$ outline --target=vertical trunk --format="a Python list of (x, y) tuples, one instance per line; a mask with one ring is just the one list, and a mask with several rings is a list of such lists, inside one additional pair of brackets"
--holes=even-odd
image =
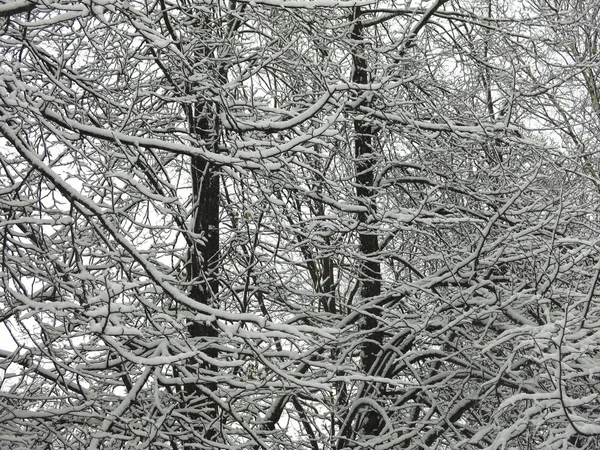
[[(193, 210), (190, 229), (194, 235), (194, 243), (189, 252), (189, 266), (188, 275), (191, 286), (190, 297), (203, 304), (215, 306), (213, 301), (219, 291), (218, 271), (219, 249), (219, 236), (220, 178), (217, 167), (199, 157), (190, 157), (193, 191)], [(188, 372), (198, 375), (198, 383), (185, 384), (186, 409), (190, 410), (189, 417), (195, 422), (196, 436), (201, 435), (208, 440), (213, 440), (216, 436), (216, 430), (207, 426), (218, 414), (217, 406), (205, 396), (201, 388), (214, 393), (217, 389), (217, 383), (209, 380), (216, 376), (217, 368), (213, 365), (197, 358), (189, 363)], [(200, 139), (206, 142), (211, 151), (217, 151), (218, 124), (214, 115), (207, 111), (203, 103), (194, 107), (195, 114), (190, 115), (190, 130)], [(210, 340), (217, 337), (217, 328), (212, 324), (199, 321), (190, 321), (187, 326), (192, 339), (208, 342), (207, 348), (202, 341), (203, 353), (212, 358), (217, 358), (218, 354), (216, 348), (210, 346)], [(190, 443), (189, 448), (195, 447)]]
[[(190, 297), (203, 304), (218, 307), (215, 302), (219, 289), (219, 251), (220, 247), (219, 224), (220, 200), (220, 175), (217, 166), (197, 156), (193, 156), (189, 159), (192, 182), (192, 200), (190, 220), (190, 229), (193, 243), (189, 248), (188, 271), (188, 280), (190, 284)], [(203, 448), (207, 445), (204, 441), (217, 440), (217, 428), (214, 423), (218, 415), (218, 407), (204, 392), (217, 392), (216, 376), (219, 368), (199, 358), (193, 358), (189, 363), (187, 369), (190, 374), (197, 377), (197, 381), (184, 386), (185, 399), (184, 406), (194, 428), (194, 440), (185, 444), (184, 448)], [(195, 104), (189, 106), (186, 111), (190, 133), (209, 151), (217, 153), (220, 130), (216, 105), (210, 100), (199, 98)], [(218, 335), (217, 328), (211, 323), (193, 320), (188, 323), (188, 330), (191, 338), (209, 358), (217, 359), (219, 351), (211, 343)], [(197, 49), (193, 55), (196, 67), (201, 68), (221, 84), (226, 76), (224, 71), (211, 62), (215, 49), (207, 45)], [(211, 27), (215, 25), (211, 17), (198, 16), (198, 11), (191, 10), (191, 15), (196, 15), (196, 26), (199, 36), (212, 34)], [(189, 87), (190, 94), (200, 91), (192, 83)]]
[[(358, 214), (359, 226), (359, 247), (363, 260), (360, 266), (361, 299), (366, 304), (381, 293), (381, 279), (380, 264), (376, 259), (379, 248), (377, 234), (369, 228), (372, 215), (376, 209), (376, 191), (374, 185), (376, 158), (374, 150), (375, 132), (374, 126), (362, 118), (354, 120), (354, 128), (355, 136), (354, 141), (356, 164), (356, 192), (359, 202), (367, 208), (367, 212)], [(382, 332), (378, 330), (378, 320), (379, 310), (375, 308), (366, 308), (365, 317), (361, 327), (366, 332), (366, 338), (361, 350), (361, 360), (364, 372), (370, 373), (380, 350), (383, 336)], [(367, 61), (365, 55), (363, 27), (361, 19), (362, 11), (358, 6), (353, 12), (353, 26), (351, 34), (353, 45), (352, 53), (353, 69), (352, 82), (365, 85), (370, 82)], [(378, 433), (381, 427), (378, 414), (371, 410), (358, 417), (355, 429), (359, 434), (372, 435)]]
[[(208, 305), (219, 290), (218, 275), (219, 239), (220, 178), (217, 167), (199, 157), (195, 156), (191, 158), (191, 168), (193, 188), (193, 209), (191, 231), (196, 235), (202, 235), (203, 239), (195, 241), (195, 247), (191, 249), (191, 265), (190, 272), (192, 284), (191, 295), (195, 300)], [(206, 143), (212, 152), (217, 152), (218, 126), (216, 115), (208, 111), (201, 105), (197, 109), (199, 116), (190, 117), (190, 127), (193, 133)]]
[[(193, 234), (194, 245), (189, 248), (188, 274), (191, 298), (203, 304), (215, 307), (220, 307), (215, 303), (219, 290), (220, 242), (219, 228), (220, 222), (220, 174), (218, 166), (197, 156), (190, 159), (193, 194), (193, 200), (190, 229)], [(219, 52), (227, 52), (228, 46), (215, 46), (211, 37), (219, 35), (216, 24), (224, 27), (223, 37), (231, 40), (242, 23), (239, 14), (222, 16), (216, 21), (217, 9), (213, 11), (215, 16), (199, 14), (200, 8), (190, 3), (189, 17), (195, 17), (195, 28), (198, 33), (197, 39), (200, 44), (193, 56), (198, 73), (204, 72), (217, 90), (227, 82), (227, 57)], [(198, 375), (198, 382), (185, 386), (186, 406), (192, 409), (188, 416), (195, 424), (197, 436), (202, 436), (203, 440), (218, 440), (218, 427), (215, 423), (219, 413), (218, 406), (202, 392), (217, 392), (218, 386), (215, 380), (219, 370), (215, 365), (199, 359), (195, 359), (189, 363), (188, 371)], [(219, 104), (211, 99), (200, 99), (186, 110), (191, 134), (198, 139), (206, 149), (214, 153), (219, 153), (220, 124), (219, 119)], [(210, 343), (219, 335), (215, 324), (198, 321), (190, 321), (187, 327), (192, 340), (197, 340), (204, 354), (213, 359), (218, 359), (218, 349)], [(245, 4), (238, 9), (235, 1), (229, 3), (230, 10), (240, 13), (245, 9)], [(188, 444), (189, 448), (208, 447), (196, 439), (195, 443)], [(189, 87), (190, 95), (203, 91), (192, 84)], [(206, 36), (205, 44), (198, 36)]]

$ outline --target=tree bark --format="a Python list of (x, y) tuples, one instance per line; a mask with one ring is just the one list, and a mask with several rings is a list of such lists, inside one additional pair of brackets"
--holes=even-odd
[[(354, 141), (356, 165), (356, 193), (359, 201), (368, 211), (358, 214), (359, 228), (359, 248), (362, 258), (359, 275), (361, 286), (360, 290), (362, 301), (366, 304), (381, 293), (381, 274), (380, 263), (376, 260), (379, 247), (377, 234), (369, 229), (373, 216), (376, 211), (376, 190), (374, 186), (375, 170), (377, 160), (374, 147), (376, 130), (373, 125), (363, 118), (354, 120), (354, 128), (355, 136)], [(378, 308), (366, 308), (364, 319), (361, 325), (361, 331), (366, 332), (366, 337), (361, 350), (361, 359), (363, 370), (367, 375), (371, 372), (382, 344), (383, 334), (378, 328), (380, 312)], [(353, 70), (352, 81), (363, 86), (370, 81), (368, 66), (365, 53), (363, 26), (361, 20), (362, 12), (361, 7), (354, 8), (352, 19), (353, 25), (351, 33)], [(359, 415), (355, 428), (357, 432), (366, 435), (374, 435), (380, 431), (381, 425), (379, 416), (376, 411), (369, 410), (365, 414)], [(358, 96), (362, 95), (359, 89)], [(364, 100), (365, 104), (370, 101)]]
[[(219, 291), (220, 203), (220, 176), (218, 166), (199, 156), (190, 156), (190, 167), (192, 186), (192, 201), (190, 219), (190, 228), (193, 243), (189, 248), (188, 271), (188, 281), (190, 285), (190, 297), (197, 302), (217, 308), (216, 299)], [(204, 395), (202, 391), (216, 392), (218, 387), (215, 379), (218, 369), (215, 365), (194, 357), (189, 363), (188, 371), (198, 377), (197, 383), (189, 383), (184, 386), (185, 400), (185, 407), (191, 411), (189, 416), (195, 424), (195, 436), (202, 436), (203, 440), (214, 440), (218, 435), (217, 427), (211, 426), (219, 415), (218, 406)], [(209, 100), (200, 98), (186, 109), (189, 131), (207, 151), (218, 153), (220, 129), (217, 105)], [(219, 335), (215, 324), (204, 321), (193, 320), (188, 323), (188, 330), (191, 338), (202, 348), (202, 352), (212, 359), (218, 358), (218, 350), (210, 343)], [(210, 61), (214, 56), (214, 50), (207, 45), (199, 49), (194, 56), (195, 61)], [(227, 74), (215, 63), (209, 62), (209, 67), (215, 79), (222, 84)], [(198, 30), (209, 30), (211, 25), (209, 20), (202, 16), (196, 19)], [(185, 447), (196, 448), (199, 443), (197, 438), (195, 442), (187, 443)], [(194, 96), (194, 85), (189, 85), (189, 94)]]

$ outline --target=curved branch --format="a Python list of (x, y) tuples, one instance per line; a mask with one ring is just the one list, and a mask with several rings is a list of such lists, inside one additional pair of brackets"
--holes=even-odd
[(53, 382), (62, 387), (75, 393), (83, 396), (87, 401), (87, 395), (84, 389), (80, 385), (70, 381), (66, 381), (62, 375), (37, 365), (26, 355), (19, 355), (14, 352), (0, 349), (0, 358), (2, 358), (6, 361), (10, 359), (13, 362), (33, 371), (42, 377)]

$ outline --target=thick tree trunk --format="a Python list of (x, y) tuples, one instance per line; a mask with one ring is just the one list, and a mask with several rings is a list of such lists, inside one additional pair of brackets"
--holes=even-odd
[[(190, 296), (200, 303), (218, 308), (216, 301), (219, 289), (220, 245), (220, 174), (218, 166), (199, 157), (191, 157), (190, 166), (192, 179), (193, 197), (190, 230), (193, 234), (194, 245), (189, 248), (188, 275), (190, 286)], [(218, 440), (218, 430), (216, 424), (219, 412), (217, 404), (208, 398), (204, 392), (218, 393), (218, 385), (215, 380), (219, 370), (215, 365), (197, 358), (192, 361), (188, 370), (198, 375), (198, 383), (185, 385), (186, 406), (193, 408), (190, 416), (196, 423), (196, 436), (201, 435), (206, 440)], [(219, 120), (219, 105), (211, 100), (201, 99), (186, 109), (190, 133), (210, 152), (219, 153), (219, 142), (221, 131)], [(199, 47), (194, 56), (200, 67), (208, 70), (208, 76), (217, 82), (219, 87), (227, 82), (227, 69), (223, 61), (227, 59), (222, 55), (218, 58), (218, 49), (208, 44)], [(219, 355), (216, 346), (210, 343), (219, 335), (215, 324), (202, 321), (190, 321), (187, 326), (191, 338), (197, 340), (204, 354), (213, 359), (217, 359)], [(198, 11), (191, 10), (190, 17), (196, 15), (196, 28), (210, 36), (216, 23), (225, 24), (226, 36), (232, 38), (240, 26), (239, 15), (234, 14), (216, 21), (212, 17), (198, 16)], [(188, 444), (190, 448), (198, 448), (198, 443), (203, 448), (212, 448), (208, 443), (196, 442)], [(236, 3), (230, 2), (231, 11), (236, 10)], [(190, 86), (190, 95), (194, 95), (194, 86)], [(246, 6), (242, 5), (239, 11), (243, 11)]]
[[(356, 164), (356, 192), (359, 202), (367, 208), (366, 212), (358, 214), (359, 225), (359, 248), (363, 259), (360, 266), (361, 299), (365, 304), (381, 293), (381, 278), (380, 263), (376, 260), (379, 247), (377, 234), (369, 229), (371, 220), (376, 210), (376, 191), (374, 185), (376, 158), (374, 147), (375, 137), (375, 130), (373, 125), (363, 118), (354, 120), (354, 128), (355, 136), (354, 141)], [(367, 308), (361, 329), (368, 332), (361, 350), (361, 360), (364, 372), (369, 374), (372, 370), (381, 347), (383, 336), (382, 332), (378, 330), (378, 318), (380, 311), (376, 308)], [(353, 13), (353, 26), (351, 34), (351, 38), (354, 45), (352, 58), (353, 62), (353, 71), (352, 82), (363, 85), (369, 83), (369, 74), (364, 45), (364, 36), (361, 18), (362, 14), (361, 7), (356, 7)], [(359, 415), (354, 429), (359, 433), (365, 435), (375, 435), (381, 430), (380, 419), (377, 412), (370, 410), (364, 414)]]
[[(191, 167), (193, 190), (193, 209), (191, 229), (195, 236), (202, 236), (201, 240), (196, 238), (195, 247), (191, 249), (190, 267), (190, 277), (192, 282), (191, 295), (195, 300), (208, 305), (218, 292), (219, 288), (218, 278), (219, 238), (220, 177), (216, 166), (198, 157), (191, 157)], [(191, 118), (191, 127), (194, 134), (204, 141), (211, 151), (217, 152), (218, 127), (215, 114), (211, 118), (211, 113), (200, 110), (203, 116)]]
[[(192, 201), (190, 219), (190, 230), (193, 244), (189, 247), (189, 254), (187, 272), (191, 298), (200, 303), (211, 306), (218, 307), (215, 301), (219, 290), (219, 251), (220, 247), (219, 224), (220, 200), (220, 175), (217, 166), (198, 156), (193, 156), (189, 159), (192, 182)], [(184, 405), (193, 424), (195, 439), (186, 444), (185, 448), (209, 447), (206, 441), (218, 440), (216, 422), (219, 413), (217, 404), (206, 396), (206, 392), (216, 393), (219, 385), (215, 382), (218, 368), (213, 365), (199, 357), (191, 359), (186, 370), (192, 375), (196, 377), (198, 381), (184, 385), (185, 400)], [(220, 129), (216, 105), (208, 100), (200, 98), (194, 104), (189, 106), (186, 110), (190, 132), (207, 151), (218, 153)], [(215, 324), (191, 319), (188, 323), (188, 330), (192, 341), (209, 358), (214, 359), (218, 358), (218, 351), (212, 341), (219, 335)], [(208, 70), (219, 82), (223, 82), (226, 77), (215, 63), (211, 68), (214, 50), (208, 46), (201, 46), (193, 56), (195, 61), (203, 62), (197, 66)], [(197, 16), (196, 25), (200, 35), (204, 32), (211, 34), (210, 27), (214, 25), (210, 19), (203, 16)], [(190, 96), (197, 90), (192, 83), (189, 87)]]
[[(189, 249), (188, 274), (190, 287), (190, 295), (194, 300), (206, 305), (216, 306), (214, 302), (219, 290), (218, 270), (219, 250), (220, 245), (219, 238), (220, 177), (216, 166), (198, 157), (190, 157), (193, 193), (193, 202), (190, 229), (193, 234), (193, 246)], [(201, 435), (208, 441), (216, 438), (216, 429), (207, 427), (208, 423), (218, 416), (218, 407), (202, 391), (217, 392), (217, 383), (211, 380), (215, 377), (218, 369), (214, 365), (195, 357), (188, 366), (188, 372), (198, 375), (198, 382), (185, 385), (185, 407), (191, 411), (188, 417), (196, 422), (196, 435)], [(218, 127), (215, 116), (205, 110), (204, 104), (196, 106), (189, 118), (191, 132), (211, 147), (210, 151), (217, 151)], [(217, 328), (211, 323), (200, 321), (189, 321), (188, 328), (191, 338), (197, 340), (202, 347), (202, 352), (211, 358), (218, 358), (218, 352), (209, 342), (218, 336)], [(188, 443), (189, 448), (197, 448), (197, 443)]]

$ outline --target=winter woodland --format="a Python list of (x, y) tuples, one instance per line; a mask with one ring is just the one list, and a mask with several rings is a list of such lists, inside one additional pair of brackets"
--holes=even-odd
[(600, 2), (589, 0), (0, 0), (0, 406), (0, 449), (197, 449), (332, 450), (369, 449), (598, 449), (600, 443)]

